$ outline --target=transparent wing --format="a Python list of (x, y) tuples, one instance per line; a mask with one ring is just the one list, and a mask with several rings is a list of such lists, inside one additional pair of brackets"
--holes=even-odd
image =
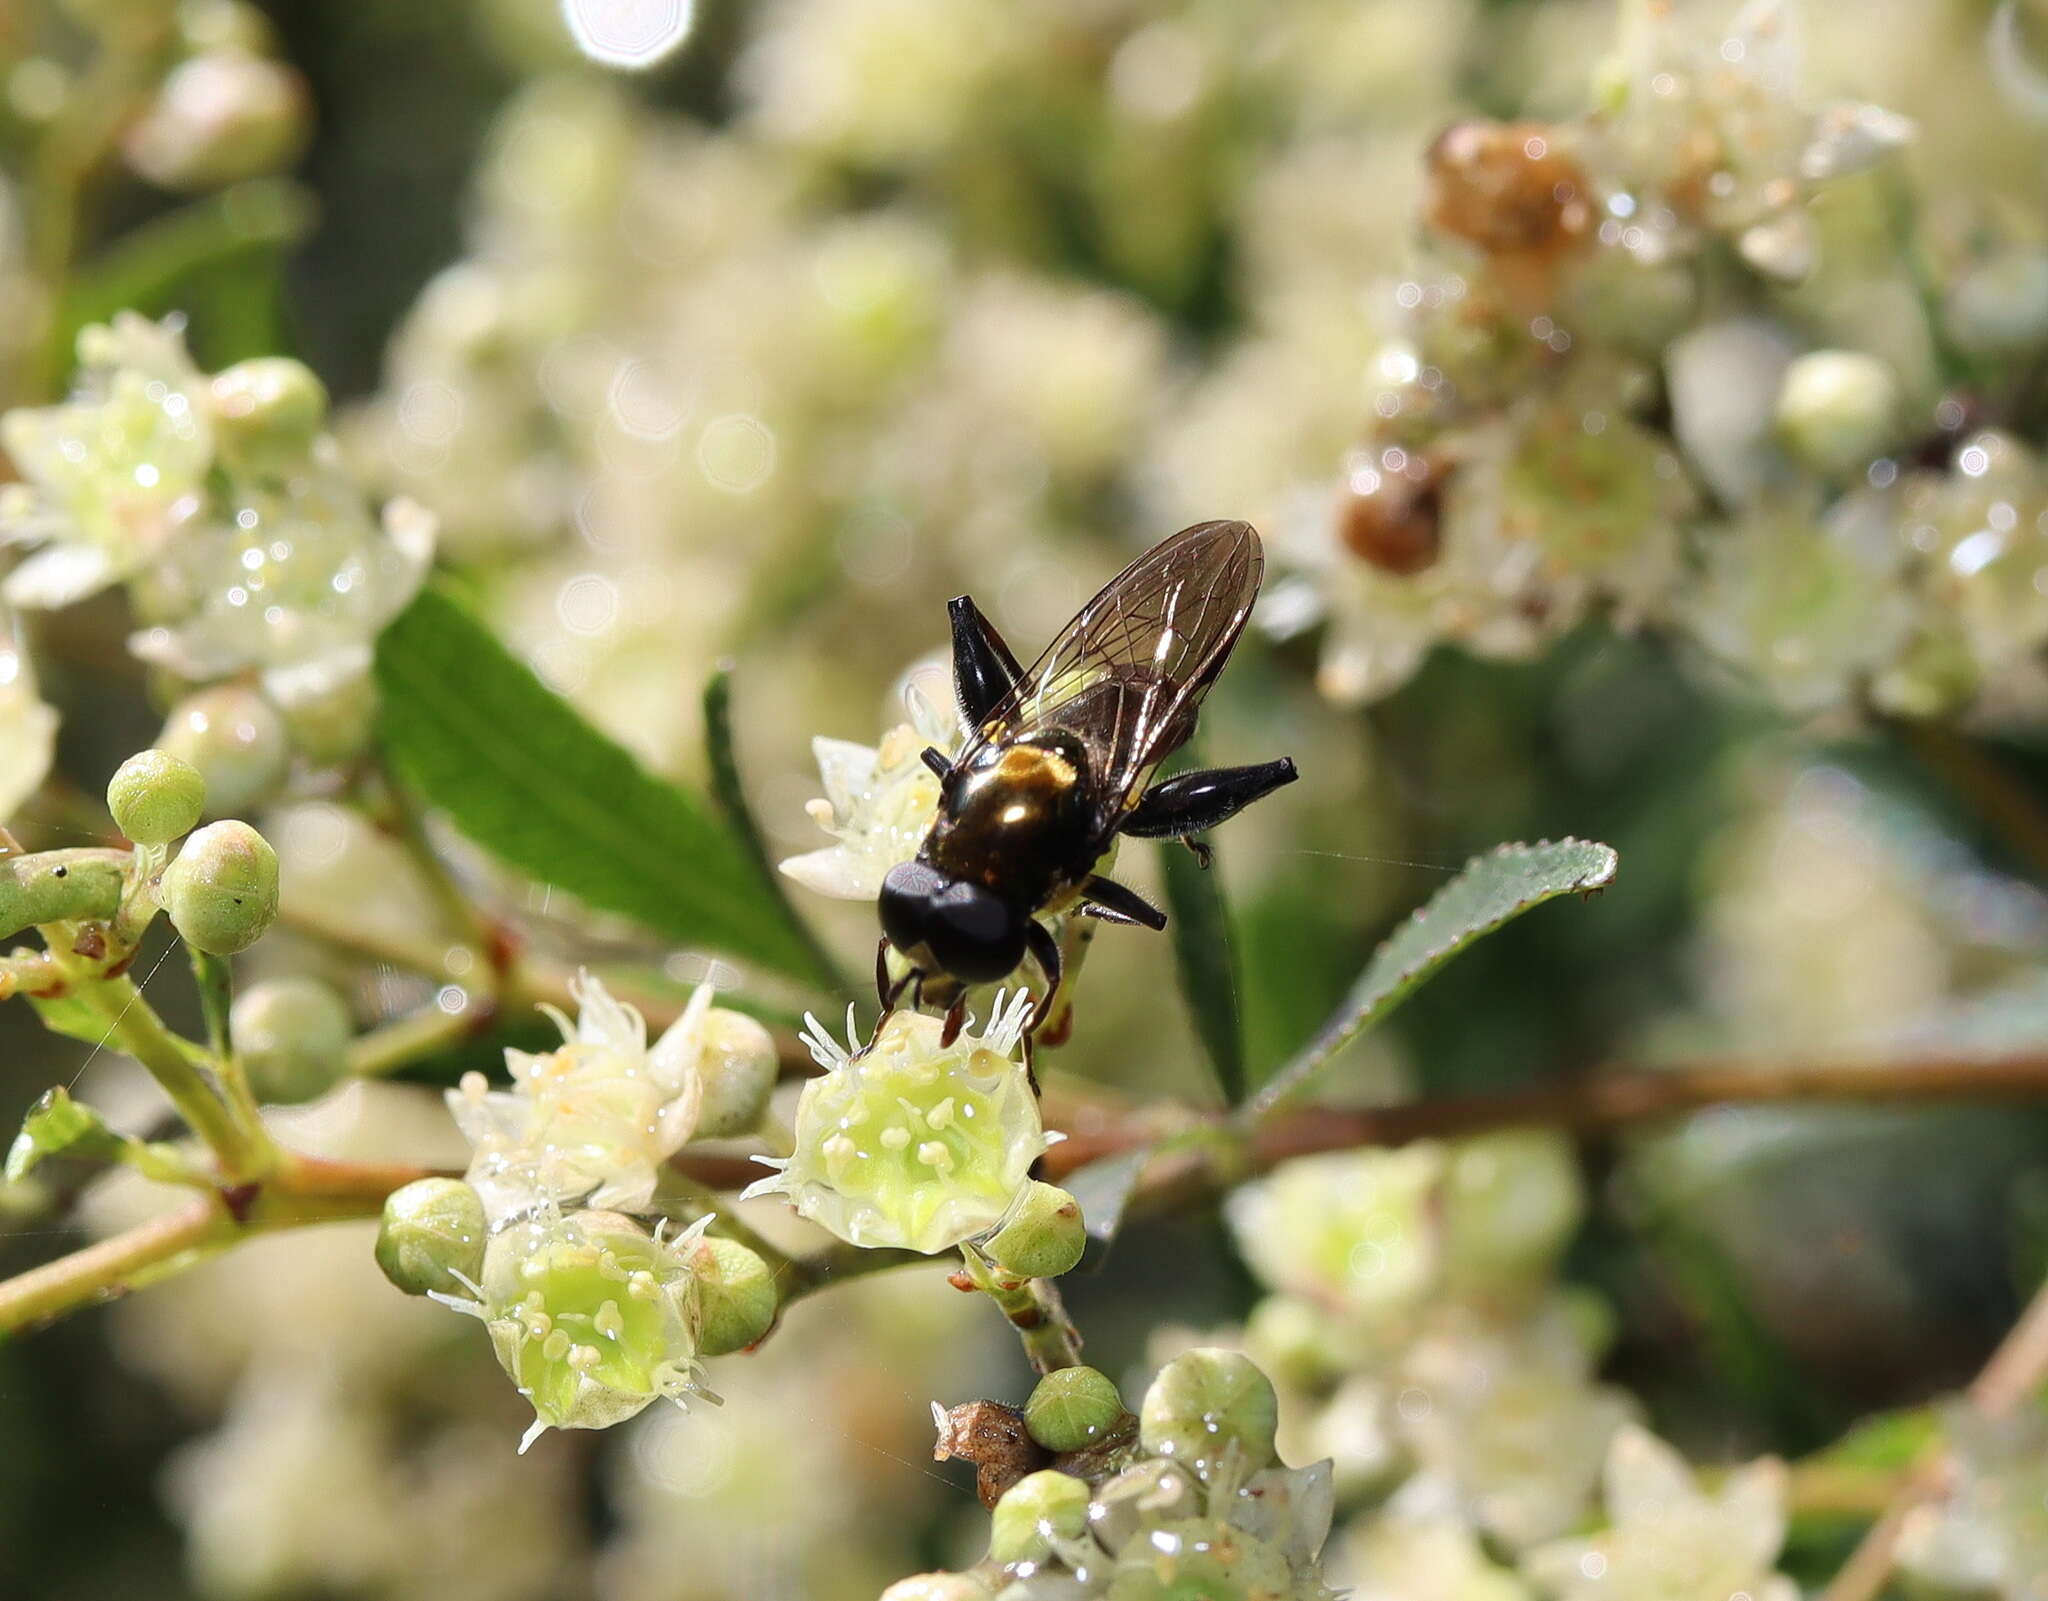
[(1191, 735), (1201, 701), (1247, 621), (1261, 582), (1264, 561), (1257, 533), (1244, 521), (1216, 521), (1185, 528), (1138, 558), (1088, 602), (992, 712), (958, 760), (969, 764), (983, 746), (1056, 729), (1074, 735), (1087, 751), (1100, 828), (1111, 826), (1148, 773)]

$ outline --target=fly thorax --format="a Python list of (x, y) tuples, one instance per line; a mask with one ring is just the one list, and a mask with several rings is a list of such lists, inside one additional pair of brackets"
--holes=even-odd
[(1085, 871), (1090, 819), (1084, 757), (1077, 744), (1021, 742), (996, 749), (950, 781), (928, 851), (935, 866), (954, 876), (983, 883), (1016, 899), (1037, 904), (1057, 883)]

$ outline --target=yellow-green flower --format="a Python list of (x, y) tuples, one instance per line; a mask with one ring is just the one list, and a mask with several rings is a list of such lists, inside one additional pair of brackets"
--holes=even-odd
[(1027, 992), (998, 993), (988, 1027), (942, 1046), (943, 1026), (937, 1018), (901, 1011), (886, 1018), (867, 1047), (856, 1048), (838, 1045), (812, 1017), (804, 1039), (827, 1072), (807, 1084), (798, 1103), (794, 1155), (746, 1194), (784, 1194), (802, 1215), (854, 1245), (938, 1252), (984, 1233), (1001, 1223), (1027, 1182), (1030, 1166), (1049, 1144), (1025, 1069), (1016, 1055), (1033, 1001)]

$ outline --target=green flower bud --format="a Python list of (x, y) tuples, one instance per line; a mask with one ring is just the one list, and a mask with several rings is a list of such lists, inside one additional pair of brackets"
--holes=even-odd
[(992, 1512), (990, 1558), (1001, 1565), (1043, 1561), (1052, 1554), (1054, 1539), (1073, 1540), (1087, 1530), (1090, 1496), (1086, 1482), (1070, 1474), (1049, 1469), (1029, 1474), (1006, 1492)]
[(779, 1309), (773, 1272), (759, 1255), (736, 1241), (706, 1233), (696, 1242), (687, 1259), (696, 1281), (699, 1312), (698, 1353), (708, 1358), (741, 1350), (765, 1336)]
[(699, 1067), (703, 1088), (695, 1138), (728, 1138), (753, 1132), (764, 1114), (779, 1071), (779, 1058), (772, 1035), (758, 1020), (738, 1012), (714, 1007), (702, 1019)]
[(2009, 355), (2023, 353), (2048, 341), (2048, 252), (2032, 247), (2016, 247), (2000, 252), (1964, 272), (1946, 294), (1943, 320), (1955, 345), (1973, 355)]
[(117, 827), (137, 845), (166, 844), (184, 835), (197, 825), (204, 810), (206, 791), (204, 778), (192, 765), (164, 751), (153, 749), (137, 753), (122, 764), (108, 786), (107, 801)]
[(368, 671), (335, 678), (323, 672), (316, 675), (271, 675), (265, 685), (273, 694), (292, 748), (315, 765), (332, 766), (348, 762), (361, 754), (368, 745), (377, 708), (375, 684)]
[(1033, 1180), (1023, 1190), (1004, 1224), (986, 1243), (987, 1254), (1006, 1271), (1028, 1278), (1050, 1278), (1066, 1273), (1079, 1263), (1086, 1246), (1086, 1232), (1078, 1201), (1067, 1191)]
[(270, 797), (283, 780), (289, 764), (290, 743), (283, 721), (268, 700), (252, 689), (227, 683), (199, 691), (179, 703), (171, 712), (155, 745), (195, 767), (204, 778), (208, 806), (215, 815), (243, 813)]
[(246, 949), (268, 930), (278, 911), (278, 864), (274, 850), (254, 828), (237, 820), (212, 824), (189, 836), (161, 877), (163, 906), (181, 935), (195, 947), (215, 955), (231, 955)]
[(289, 166), (302, 148), (309, 121), (304, 81), (290, 66), (237, 49), (223, 49), (187, 58), (166, 76), (146, 113), (129, 127), (121, 146), (130, 168), (151, 183), (172, 190), (197, 190), (220, 186)]
[(481, 1199), (470, 1185), (452, 1178), (427, 1178), (403, 1186), (386, 1198), (375, 1248), (376, 1261), (388, 1280), (407, 1295), (464, 1294), (466, 1279), (472, 1288), (482, 1274), (487, 1228)]
[(657, 1398), (680, 1399), (695, 1387), (696, 1280), (675, 1246), (650, 1238), (633, 1220), (617, 1213), (585, 1212), (564, 1218), (551, 1213), (507, 1228), (489, 1240), (481, 1280), (484, 1302), (464, 1308), (486, 1319), (499, 1361), (536, 1410), (529, 1441), (546, 1428), (604, 1428), (632, 1417)]
[(353, 1021), (344, 1000), (327, 984), (309, 977), (292, 977), (259, 983), (237, 997), (229, 1017), (233, 1045), (258, 1099), (269, 1104), (295, 1104), (323, 1095), (346, 1075), (348, 1048), (353, 1035)]
[(1201, 1474), (1235, 1446), (1247, 1467), (1255, 1470), (1275, 1463), (1278, 1401), (1271, 1382), (1250, 1359), (1237, 1352), (1216, 1348), (1195, 1348), (1170, 1361), (1155, 1378), (1141, 1405), (1141, 1443), (1154, 1455), (1182, 1460)]
[(1035, 1442), (1055, 1453), (1083, 1451), (1107, 1438), (1126, 1413), (1116, 1385), (1105, 1375), (1092, 1367), (1076, 1366), (1049, 1373), (1038, 1382), (1024, 1408), (1026, 1428)]
[(208, 393), (217, 449), (230, 464), (258, 471), (282, 470), (305, 459), (327, 418), (328, 395), (319, 378), (302, 363), (287, 357), (263, 357), (242, 361), (216, 374), (210, 381)]
[(1776, 422), (1781, 440), (1794, 455), (1818, 472), (1840, 476), (1859, 469), (1896, 440), (1901, 402), (1899, 384), (1888, 363), (1861, 352), (1825, 350), (1801, 356), (1785, 370), (1777, 399)]
[(1204, 1501), (1198, 1484), (1186, 1470), (1170, 1462), (1154, 1459), (1138, 1463), (1101, 1485), (1090, 1508), (1090, 1528), (1105, 1549), (1115, 1554), (1153, 1526), (1194, 1516)]
[(1271, 1294), (1259, 1300), (1246, 1320), (1245, 1343), (1261, 1366), (1297, 1388), (1314, 1388), (1344, 1373), (1351, 1364), (1352, 1354), (1334, 1334), (1330, 1317), (1312, 1301), (1287, 1294)]

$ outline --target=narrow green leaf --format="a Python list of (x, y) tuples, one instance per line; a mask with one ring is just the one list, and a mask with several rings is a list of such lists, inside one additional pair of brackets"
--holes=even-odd
[(64, 1087), (55, 1087), (45, 1092), (30, 1110), (8, 1152), (3, 1177), (11, 1184), (23, 1180), (46, 1158), (63, 1154), (105, 1162), (123, 1158), (128, 1141), (109, 1127), (97, 1111), (73, 1099)]
[(1619, 863), (1615, 851), (1604, 844), (1568, 839), (1557, 842), (1503, 845), (1475, 859), (1380, 946), (1354, 989), (1308, 1046), (1269, 1080), (1247, 1106), (1253, 1117), (1269, 1112), (1309, 1083), (1341, 1048), (1388, 1016), (1401, 1001), (1446, 962), (1481, 937), (1536, 906), (1564, 894), (1596, 892), (1612, 882)]
[(545, 687), (473, 615), (443, 593), (425, 589), (380, 638), (376, 663), (383, 747), (400, 777), (505, 863), (592, 906), (634, 919), (657, 933), (802, 977), (811, 977), (811, 962), (741, 849), (693, 796), (657, 778)]
[(788, 927), (809, 955), (814, 975), (829, 986), (840, 983), (836, 962), (785, 894), (785, 883), (764, 841), (740, 775), (731, 715), (732, 673), (731, 663), (721, 663), (708, 681), (703, 696), (704, 729), (713, 796), (726, 825), (740, 845), (769, 900), (777, 907)]
[(1197, 1035), (1209, 1059), (1226, 1104), (1236, 1105), (1245, 1098), (1246, 1074), (1242, 1024), (1239, 1009), (1239, 973), (1220, 873), (1213, 865), (1205, 871), (1193, 852), (1174, 841), (1164, 847), (1164, 880), (1176, 974)]

